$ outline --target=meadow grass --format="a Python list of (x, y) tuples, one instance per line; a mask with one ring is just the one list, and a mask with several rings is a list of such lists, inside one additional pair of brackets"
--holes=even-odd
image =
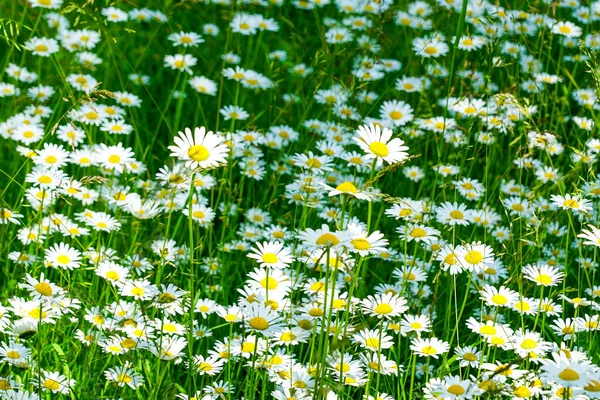
[(599, 1), (414, 1), (368, 0), (126, 1), (15, 0), (0, 3), (0, 378), (0, 399), (341, 399), (600, 399), (600, 280), (597, 275), (599, 181), (596, 176), (600, 140), (597, 136), (600, 82)]

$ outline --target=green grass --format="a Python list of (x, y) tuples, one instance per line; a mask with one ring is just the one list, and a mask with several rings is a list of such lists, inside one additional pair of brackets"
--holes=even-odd
[[(303, 9), (307, 3), (223, 4), (199, 2), (66, 2), (57, 10), (42, 9), (24, 1), (0, 3), (0, 399), (172, 399), (405, 399), (596, 398), (600, 389), (599, 366), (597, 247), (579, 237), (598, 225), (597, 128), (585, 129), (577, 118), (598, 124), (599, 67), (594, 22), (577, 20), (571, 8), (538, 2), (502, 2), (502, 8), (454, 0), (453, 8), (438, 2), (396, 2), (375, 13), (359, 9), (360, 2), (340, 2)], [(205, 141), (198, 154), (218, 159), (211, 168), (186, 168), (187, 145), (179, 158), (170, 153), (180, 132), (198, 127), (215, 132), (214, 143), (229, 146), (222, 155)], [(243, 12), (277, 22), (278, 30), (241, 34), (230, 26)], [(160, 13), (143, 21), (109, 22), (102, 11), (113, 5), (126, 12), (144, 8)], [(53, 11), (69, 22), (69, 36), (100, 34), (98, 43), (85, 50), (85, 40), (71, 42), (47, 22)], [(354, 140), (373, 123), (392, 130), (393, 136), (370, 148)], [(33, 54), (29, 40), (40, 37), (57, 39), (58, 50), (47, 57)], [(196, 32), (205, 40), (194, 47), (173, 46), (169, 34)], [(184, 53), (197, 59), (189, 72), (165, 65), (165, 57)], [(583, 32), (570, 41), (552, 27), (559, 21), (572, 21)], [(198, 75), (218, 85), (214, 96), (198, 92), (188, 82)], [(118, 145), (131, 150), (138, 173), (113, 158)], [(114, 120), (132, 132), (128, 135), (110, 134), (92, 122)], [(99, 84), (88, 92), (80, 91), (68, 76), (82, 73)], [(37, 85), (51, 86), (55, 93), (41, 101), (27, 95)], [(219, 110), (237, 105), (249, 114), (247, 119), (229, 119)], [(28, 143), (18, 138), (30, 123), (39, 127), (40, 137)], [(397, 82), (404, 77), (420, 78), (422, 90), (401, 89)], [(380, 146), (393, 152), (396, 140), (402, 140), (405, 153), (390, 162)], [(66, 153), (79, 160), (88, 148), (92, 164), (70, 161), (54, 169)], [(486, 42), (474, 52), (462, 48), (465, 35)], [(60, 132), (81, 129), (81, 143), (66, 143)], [(84, 50), (102, 60), (93, 66), (77, 62)], [(229, 79), (223, 70), (243, 67), (247, 78)], [(290, 256), (282, 265), (265, 267), (248, 255), (259, 253), (265, 264)], [(253, 89), (255, 71), (269, 80), (268, 88)], [(123, 92), (141, 105), (128, 107), (117, 96)], [(446, 48), (417, 43), (437, 36)], [(105, 117), (105, 106), (116, 107), (122, 118)], [(214, 24), (221, 30), (215, 37), (203, 31), (205, 24)], [(227, 52), (241, 57), (238, 66), (224, 60)], [(146, 75), (150, 82), (139, 85), (129, 75)], [(358, 169), (350, 160), (354, 151), (364, 163)], [(312, 71), (304, 75), (293, 72), (300, 63)], [(272, 51), (285, 51), (285, 61), (271, 58)], [(138, 199), (146, 207), (142, 215), (133, 208)], [(560, 79), (548, 84), (539, 72)], [(373, 101), (363, 101), (365, 92), (375, 93)], [(262, 251), (268, 241), (282, 246)], [(88, 124), (76, 115), (86, 109)], [(418, 17), (418, 6), (432, 9)], [(34, 80), (21, 79), (29, 72), (37, 74)], [(75, 51), (66, 50), (69, 43), (79, 43)], [(34, 196), (51, 196), (41, 204)], [(20, 78), (10, 72), (22, 67)], [(527, 18), (533, 23), (518, 30)]]

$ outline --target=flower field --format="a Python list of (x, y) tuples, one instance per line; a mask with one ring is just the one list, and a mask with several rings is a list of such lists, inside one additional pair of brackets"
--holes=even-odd
[(95, 0), (13, 0), (0, 3), (0, 400), (86, 399), (195, 400), (380, 400), (529, 399), (574, 400), (600, 399), (600, 275), (597, 270), (600, 242), (600, 135), (600, 0), (487, 1), (483, 0)]

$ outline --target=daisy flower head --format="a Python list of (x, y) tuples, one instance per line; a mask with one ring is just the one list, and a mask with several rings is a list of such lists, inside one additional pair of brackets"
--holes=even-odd
[(539, 286), (555, 286), (561, 281), (564, 276), (564, 273), (560, 272), (558, 268), (553, 267), (546, 265), (537, 266), (535, 265), (528, 265), (523, 268), (523, 274), (525, 278), (536, 283)]
[(360, 126), (357, 131), (358, 137), (354, 137), (355, 142), (361, 147), (366, 154), (366, 157), (370, 159), (383, 160), (390, 164), (401, 162), (405, 160), (408, 156), (407, 152), (408, 148), (401, 139), (397, 138), (391, 139), (392, 134), (392, 130), (387, 128), (383, 128), (378, 125), (371, 124)]
[(596, 246), (600, 247), (600, 229), (592, 225), (587, 226), (591, 229), (587, 230), (582, 230), (582, 233), (576, 236), (578, 237), (587, 240), (583, 242), (583, 244), (588, 245)]
[(434, 337), (425, 339), (419, 337), (415, 337), (412, 341), (410, 348), (412, 350), (418, 355), (424, 357), (432, 357), (437, 359), (440, 354), (446, 353), (449, 349), (449, 344), (442, 340), (438, 339)]
[(565, 196), (559, 195), (551, 195), (550, 198), (551, 202), (558, 207), (562, 208), (564, 210), (572, 210), (578, 213), (588, 213), (591, 209), (591, 202), (581, 196), (576, 195), (566, 194)]
[(184, 161), (187, 168), (196, 169), (205, 169), (214, 168), (226, 162), (227, 154), (229, 150), (225, 144), (223, 139), (211, 131), (207, 132), (205, 127), (196, 127), (193, 136), (190, 128), (185, 128), (185, 132), (179, 132), (179, 137), (174, 137), (175, 145), (167, 147), (172, 151), (171, 156), (177, 157), (180, 161)]
[(436, 58), (447, 54), (449, 50), (449, 46), (444, 42), (436, 38), (431, 39), (421, 38), (415, 38), (412, 43), (413, 49), (417, 55), (426, 58)]
[(406, 299), (397, 295), (390, 293), (382, 294), (372, 295), (361, 301), (361, 307), (364, 312), (372, 316), (389, 319), (390, 318), (396, 317), (408, 309)]
[(108, 381), (114, 383), (120, 387), (128, 386), (132, 389), (136, 390), (136, 388), (140, 386), (144, 383), (144, 379), (142, 375), (138, 373), (132, 368), (130, 363), (126, 362), (123, 366), (118, 366), (107, 370), (103, 373)]
[(47, 249), (45, 253), (45, 260), (48, 265), (55, 268), (72, 269), (80, 268), (81, 253), (76, 249), (71, 247), (65, 243), (59, 243)]
[(338, 185), (334, 188), (326, 184), (321, 182), (322, 185), (329, 191), (328, 195), (330, 197), (338, 195), (345, 195), (357, 198), (362, 200), (371, 201), (372, 197), (369, 193), (360, 189), (356, 187), (355, 183), (348, 181), (344, 181)]
[(286, 248), (282, 242), (276, 241), (271, 242), (256, 243), (257, 248), (252, 248), (252, 253), (248, 254), (248, 257), (255, 259), (259, 262), (261, 267), (268, 268), (266, 267), (277, 268), (284, 268), (292, 262), (292, 258), (290, 250)]
[(403, 126), (410, 122), (413, 118), (413, 110), (411, 106), (403, 101), (392, 100), (390, 101), (385, 101), (382, 105), (380, 109), (380, 117), (385, 124), (393, 125), (394, 127)]

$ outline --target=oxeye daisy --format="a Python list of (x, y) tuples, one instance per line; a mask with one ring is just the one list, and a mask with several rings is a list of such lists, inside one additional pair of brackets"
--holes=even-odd
[(533, 265), (528, 265), (523, 268), (522, 272), (525, 278), (536, 283), (539, 286), (555, 286), (560, 283), (563, 277), (564, 277), (564, 273), (560, 272), (557, 268), (546, 265), (537, 266)]
[(449, 344), (442, 340), (438, 339), (434, 337), (425, 339), (419, 337), (415, 337), (411, 342), (410, 349), (414, 351), (418, 355), (424, 357), (432, 357), (437, 359), (440, 355), (446, 353), (449, 349)]
[(124, 365), (111, 368), (105, 371), (104, 374), (107, 380), (115, 384), (120, 387), (128, 386), (134, 390), (140, 386), (144, 383), (144, 379), (142, 375), (138, 373), (132, 368), (130, 363), (127, 360)]
[(55, 268), (72, 269), (80, 268), (81, 253), (77, 250), (64, 243), (60, 243), (48, 248), (45, 253), (45, 260), (48, 265)]
[(491, 306), (506, 307), (510, 307), (516, 302), (519, 297), (518, 293), (510, 289), (503, 286), (499, 288), (494, 287), (489, 285), (485, 285), (481, 292), (481, 299)]
[(565, 196), (559, 195), (551, 195), (550, 198), (551, 202), (564, 210), (572, 210), (578, 213), (588, 213), (591, 209), (591, 202), (581, 196), (577, 195), (566, 194)]
[(393, 346), (393, 341), (391, 336), (385, 334), (381, 334), (378, 330), (365, 329), (353, 335), (353, 340), (357, 343), (362, 347), (368, 350), (375, 352), (381, 351), (381, 349), (385, 349), (389, 348)]
[(175, 145), (167, 147), (172, 151), (171, 156), (177, 157), (180, 161), (184, 161), (187, 168), (196, 169), (204, 169), (213, 168), (225, 163), (229, 149), (224, 143), (223, 139), (211, 131), (207, 132), (205, 127), (195, 128), (193, 136), (190, 128), (185, 128), (185, 132), (179, 132), (179, 137), (174, 137)]
[(334, 188), (324, 183), (320, 183), (329, 191), (328, 195), (331, 197), (337, 195), (345, 195), (368, 201), (372, 201), (372, 196), (366, 192), (358, 188), (353, 182), (349, 181), (345, 181), (337, 185), (335, 188)]
[(247, 255), (250, 258), (256, 259), (260, 264), (261, 267), (266, 268), (283, 268), (289, 265), (293, 261), (290, 250), (286, 248), (282, 242), (276, 241), (271, 242), (256, 243), (257, 248), (253, 248), (251, 253)]
[(372, 295), (361, 301), (361, 308), (367, 314), (375, 317), (388, 319), (398, 316), (408, 309), (406, 306), (407, 302), (404, 298), (397, 295), (389, 294)]
[(573, 358), (569, 358), (562, 352), (552, 353), (552, 359), (544, 360), (541, 367), (542, 373), (542, 377), (549, 381), (557, 383), (565, 387), (583, 387), (590, 383), (592, 379), (594, 368), (590, 362), (586, 360), (578, 360)]
[(587, 239), (582, 244), (589, 245), (600, 247), (600, 229), (592, 225), (588, 225), (589, 230), (587, 230), (583, 229), (581, 234), (580, 234), (576, 236), (583, 239)]
[(187, 216), (191, 216), (191, 219), (199, 223), (203, 227), (208, 227), (213, 221), (216, 214), (210, 207), (205, 206), (201, 204), (194, 204), (191, 208), (191, 214), (189, 208), (185, 208), (181, 211)]
[(390, 164), (401, 162), (405, 160), (408, 156), (407, 152), (408, 148), (401, 139), (397, 138), (391, 139), (392, 131), (387, 128), (382, 128), (378, 125), (361, 125), (356, 132), (359, 137), (354, 137), (354, 141), (361, 147), (366, 154), (366, 157), (370, 159), (383, 160)]

